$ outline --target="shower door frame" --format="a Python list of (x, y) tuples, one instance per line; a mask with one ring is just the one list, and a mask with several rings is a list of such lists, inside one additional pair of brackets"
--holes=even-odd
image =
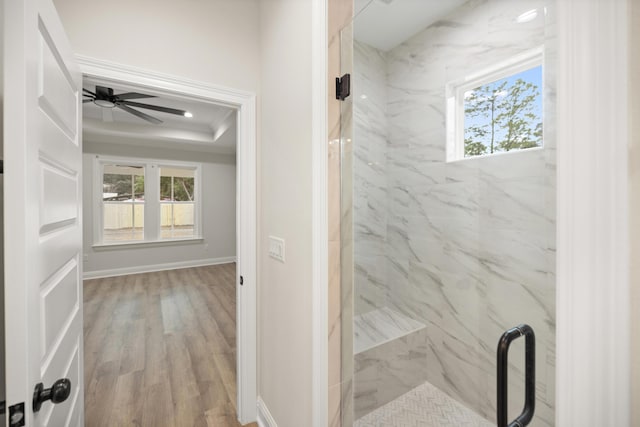
[[(632, 0), (558, 0), (557, 26), (559, 39), (557, 116), (558, 130), (557, 183), (557, 317), (556, 424), (562, 426), (630, 425), (631, 393), (629, 244), (628, 146), (630, 142), (628, 107), (630, 24), (627, 20)], [(328, 150), (326, 113), (328, 100), (315, 90), (313, 124), (313, 233), (314, 271), (319, 274), (313, 282), (312, 343), (316, 357), (312, 360), (312, 417), (314, 427), (328, 426), (328, 386), (326, 376), (329, 361), (327, 350), (328, 264), (326, 234), (328, 220), (326, 205), (328, 188), (326, 170)], [(326, 89), (327, 71), (327, 13), (331, 14), (327, 0), (315, 0), (312, 19), (314, 25), (312, 51), (314, 67), (324, 72), (314, 74), (313, 82), (319, 90)]]

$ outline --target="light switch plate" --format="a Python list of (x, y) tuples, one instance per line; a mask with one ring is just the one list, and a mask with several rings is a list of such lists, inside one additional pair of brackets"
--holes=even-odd
[(285, 243), (284, 239), (272, 236), (269, 236), (269, 256), (280, 261), (284, 263), (285, 261)]

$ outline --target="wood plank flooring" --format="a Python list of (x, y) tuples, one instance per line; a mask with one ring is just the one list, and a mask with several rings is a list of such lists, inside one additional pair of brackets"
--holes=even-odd
[(86, 427), (148, 426), (153, 427), (237, 427), (236, 404), (236, 379), (235, 264), (220, 265), (88, 280), (84, 282), (85, 422)]

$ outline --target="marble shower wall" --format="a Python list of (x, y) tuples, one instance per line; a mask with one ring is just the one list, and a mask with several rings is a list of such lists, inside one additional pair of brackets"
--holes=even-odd
[[(342, 416), (341, 421), (343, 427), (351, 427), (354, 422), (354, 350), (354, 243), (353, 199), (355, 191), (352, 174), (346, 171), (353, 171), (353, 97), (350, 96), (340, 103), (341, 114), (340, 131), (341, 207), (340, 226), (341, 250), (340, 256), (341, 276), (341, 325), (342, 339), (341, 343), (342, 359), (341, 373), (342, 377)], [(340, 33), (341, 43), (341, 75), (353, 72), (353, 24), (349, 23)]]
[[(340, 159), (342, 104), (335, 98), (335, 91), (329, 89), (327, 118), (328, 124), (328, 210), (328, 254), (329, 268), (328, 299), (329, 304), (328, 311), (328, 413), (329, 427), (350, 426), (352, 416), (348, 415), (352, 400), (350, 393), (352, 378), (352, 374), (344, 375), (353, 364), (352, 339), (352, 329), (345, 325), (352, 323), (350, 318), (343, 320), (343, 316), (347, 316), (350, 311), (342, 309), (353, 304), (343, 297), (343, 290), (347, 298), (353, 293), (347, 291), (351, 286), (342, 286), (341, 248), (342, 244), (341, 221), (341, 163)], [(341, 30), (353, 20), (353, 3), (341, 0), (328, 0), (328, 38), (327, 42), (328, 78), (328, 89), (333, 87), (335, 77), (341, 75), (342, 59)], [(343, 412), (343, 403), (348, 409)], [(343, 424), (343, 415), (347, 422)]]
[(386, 251), (389, 202), (387, 161), (388, 153), (387, 93), (386, 58), (385, 53), (366, 44), (354, 41), (353, 46), (353, 124), (354, 133), (353, 154), (353, 183), (355, 190), (353, 194), (354, 272), (355, 287), (354, 292), (354, 315), (363, 314), (385, 306), (388, 293), (386, 271)]
[[(555, 351), (555, 53), (554, 1), (534, 0), (471, 0), (451, 14), (386, 53), (356, 42), (354, 53), (354, 156), (353, 173), (355, 304), (356, 314), (385, 307), (426, 324), (426, 356), (422, 341), (415, 354), (425, 359), (427, 381), (490, 420), (495, 419), (495, 348), (502, 331), (525, 322), (533, 327), (537, 336), (537, 404), (535, 425), (554, 425)], [(544, 148), (446, 163), (445, 85), (517, 54), (544, 45)], [(523, 343), (515, 342), (510, 355), (510, 415), (519, 413), (523, 400)], [(386, 387), (374, 371), (366, 374), (356, 366), (356, 397), (367, 394), (371, 408), (387, 403), (370, 397)], [(538, 9), (538, 17), (530, 22), (518, 24), (514, 18), (530, 9)], [(394, 372), (393, 360), (382, 357), (374, 362)]]

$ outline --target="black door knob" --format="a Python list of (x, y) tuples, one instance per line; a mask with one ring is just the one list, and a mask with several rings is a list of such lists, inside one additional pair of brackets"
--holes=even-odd
[(38, 383), (35, 388), (34, 392), (32, 406), (33, 404), (33, 412), (38, 412), (45, 401), (50, 400), (55, 404), (63, 402), (69, 397), (71, 390), (71, 383), (69, 379), (60, 379), (55, 381), (52, 387), (48, 389), (44, 389), (43, 383)]

